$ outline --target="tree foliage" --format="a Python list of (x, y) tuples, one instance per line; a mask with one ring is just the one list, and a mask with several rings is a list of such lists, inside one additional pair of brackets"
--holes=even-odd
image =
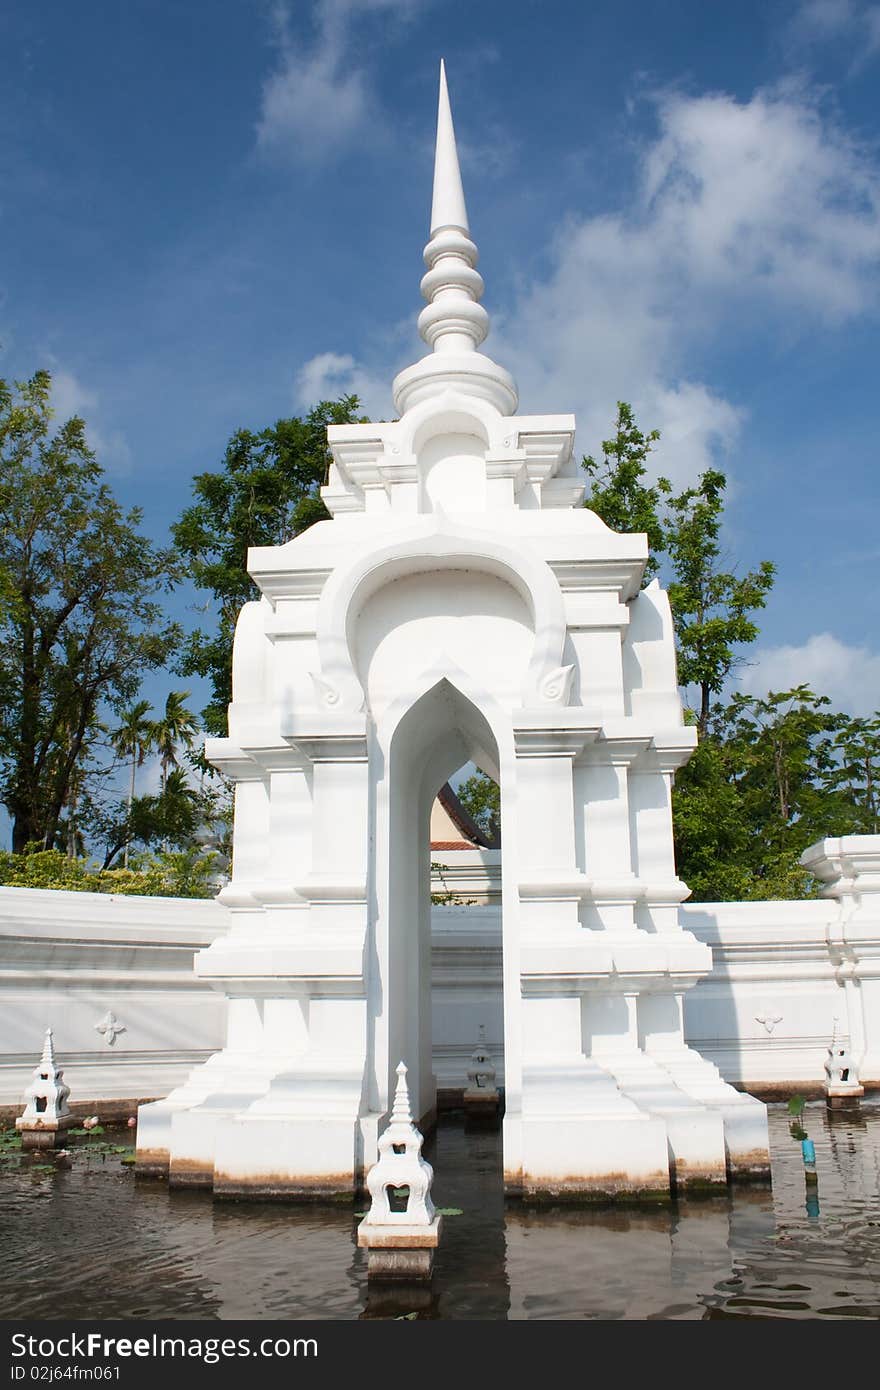
[(302, 418), (282, 419), (262, 431), (239, 430), (231, 437), (220, 469), (199, 474), (192, 483), (196, 501), (186, 509), (173, 528), (174, 540), (196, 586), (211, 593), (215, 606), (215, 625), (197, 630), (187, 641), (179, 667), (182, 675), (196, 674), (209, 678), (213, 693), (202, 717), (209, 732), (222, 735), (226, 730), (227, 707), (231, 697), (231, 654), (235, 625), (242, 604), (260, 595), (247, 572), (248, 547), (281, 545), (328, 515), (320, 495), (330, 457), (326, 439), (326, 426), (358, 420), (359, 398), (347, 394), (334, 402), (322, 402)]
[(185, 850), (135, 856), (129, 869), (100, 869), (92, 867), (82, 858), (71, 859), (61, 851), (30, 844), (21, 852), (0, 851), (0, 884), (7, 886), (125, 895), (200, 898), (212, 898), (215, 894), (217, 873), (222, 866), (217, 855), (210, 852), (204, 853), (191, 846)]
[(184, 703), (189, 696), (189, 691), (172, 690), (168, 693), (163, 714), (151, 724), (149, 731), (150, 742), (160, 759), (163, 792), (167, 787), (169, 776), (180, 767), (178, 754), (180, 749), (191, 750), (198, 730), (198, 721)]
[(13, 822), (13, 849), (22, 850), (29, 841), (53, 847), (65, 816), (84, 794), (84, 771), (99, 734), (102, 710), (131, 701), (145, 673), (163, 664), (179, 641), (179, 628), (166, 620), (157, 597), (179, 578), (175, 553), (155, 546), (140, 532), (141, 510), (123, 511), (103, 479), (101, 466), (87, 443), (84, 422), (75, 416), (53, 431), (49, 374), (41, 370), (25, 383), (0, 382), (0, 773), (2, 796)]
[(877, 793), (880, 782), (880, 716), (869, 718), (856, 717), (848, 720), (837, 729), (833, 742), (836, 764), (826, 775), (826, 790), (844, 799), (851, 811), (853, 818), (851, 833), (877, 834), (880, 830), (880, 798)]
[(636, 425), (632, 408), (627, 402), (618, 402), (613, 436), (602, 442), (603, 458), (600, 464), (591, 454), (583, 458), (582, 465), (591, 483), (584, 505), (599, 516), (611, 530), (647, 533), (649, 545), (649, 556), (644, 578), (646, 584), (656, 574), (665, 545), (665, 534), (661, 516), (661, 486), (669, 486), (664, 478), (654, 485), (647, 484), (647, 459), (661, 436), (658, 429), (643, 435)]
[(667, 588), (676, 628), (679, 681), (683, 687), (695, 686), (699, 692), (698, 725), (702, 735), (708, 726), (711, 698), (721, 693), (730, 674), (741, 658), (737, 649), (756, 640), (760, 631), (750, 615), (763, 607), (774, 580), (775, 567), (769, 560), (742, 576), (722, 568), (720, 538), (726, 479), (718, 470), (706, 470), (696, 485), (674, 496), (666, 479), (659, 485), (666, 501), (666, 517), (663, 529), (664, 544), (670, 576)]
[[(193, 749), (199, 724), (185, 703), (190, 692), (173, 690), (168, 694), (162, 714), (155, 719), (148, 701), (141, 701), (121, 712), (121, 723), (110, 735), (110, 744), (122, 759), (130, 758), (128, 794), (124, 801), (110, 798), (90, 799), (86, 814), (92, 842), (103, 850), (103, 867), (108, 870), (122, 851), (124, 868), (128, 868), (131, 849), (141, 845), (142, 850), (161, 844), (163, 851), (184, 850), (201, 841), (210, 840), (219, 851), (226, 849), (231, 802), (226, 781), (217, 774), (205, 776), (200, 754)], [(159, 793), (135, 796), (136, 770), (150, 750), (159, 756), (161, 783)], [(198, 766), (198, 786), (191, 780)], [(181, 754), (189, 767), (181, 765)]]
[(769, 692), (764, 698), (737, 693), (718, 711), (688, 764), (677, 774), (673, 797), (677, 866), (696, 901), (811, 897), (817, 887), (798, 861), (803, 849), (823, 836), (849, 833), (859, 828), (858, 811), (851, 798), (837, 789), (839, 762), (837, 740), (854, 721), (831, 709), (829, 700), (802, 685), (783, 692)]
[(500, 787), (489, 775), (477, 769), (475, 773), (465, 780), (458, 788), (457, 795), (461, 804), (492, 843), (498, 841), (500, 834)]
[(137, 770), (142, 767), (147, 754), (152, 749), (154, 724), (149, 717), (150, 707), (149, 701), (142, 699), (119, 711), (118, 716), (120, 721), (117, 727), (110, 732), (110, 745), (114, 753), (123, 761), (130, 760), (130, 780), (127, 798), (125, 825), (124, 868), (128, 869)]
[(653, 485), (648, 479), (648, 459), (661, 434), (655, 429), (646, 434), (637, 427), (631, 405), (618, 401), (613, 437), (602, 442), (603, 460), (601, 466), (591, 455), (583, 458), (583, 467), (591, 483), (584, 505), (598, 514), (613, 530), (645, 532), (648, 538), (649, 554), (644, 577), (645, 583), (660, 572), (666, 584), (675, 621), (679, 680), (684, 687), (695, 687), (698, 693), (697, 721), (702, 735), (708, 727), (712, 698), (720, 695), (733, 669), (741, 659), (740, 648), (754, 641), (759, 631), (751, 615), (764, 606), (775, 576), (775, 566), (767, 560), (742, 577), (724, 567), (720, 540), (726, 483), (724, 473), (708, 468), (694, 485), (676, 494), (669, 480), (661, 475)]

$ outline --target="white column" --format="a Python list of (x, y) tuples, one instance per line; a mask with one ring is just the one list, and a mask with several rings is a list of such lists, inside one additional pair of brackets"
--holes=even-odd
[(517, 799), (517, 821), (515, 853), (520, 897), (520, 918), (524, 936), (577, 930), (579, 902), (585, 887), (583, 874), (578, 866), (574, 828), (573, 761), (590, 735), (587, 731), (564, 729), (519, 729), (515, 731)]
[(668, 759), (652, 748), (640, 756), (629, 772), (629, 797), (634, 869), (641, 885), (642, 897), (637, 910), (637, 924), (647, 930), (664, 933), (681, 931), (677, 908), (687, 895), (687, 888), (676, 875), (672, 807), (672, 787), (673, 775)]
[(368, 849), (368, 761), (365, 735), (327, 734), (296, 738), (297, 747), (310, 759), (312, 765), (311, 846), (311, 869), (297, 886), (300, 894), (310, 902), (312, 926), (364, 931), (366, 927), (366, 892)]
[(630, 821), (628, 767), (641, 745), (631, 740), (602, 739), (588, 749), (579, 778), (579, 810), (583, 825), (585, 869), (591, 884), (590, 898), (585, 906), (585, 924), (612, 932), (632, 932), (635, 927), (634, 909), (639, 888), (633, 870), (633, 856), (630, 838)]

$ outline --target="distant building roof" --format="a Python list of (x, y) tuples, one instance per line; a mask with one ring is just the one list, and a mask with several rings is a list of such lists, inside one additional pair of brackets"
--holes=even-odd
[(430, 829), (431, 850), (466, 850), (475, 848), (492, 848), (496, 847), (469, 814), (447, 782), (442, 786), (432, 807)]

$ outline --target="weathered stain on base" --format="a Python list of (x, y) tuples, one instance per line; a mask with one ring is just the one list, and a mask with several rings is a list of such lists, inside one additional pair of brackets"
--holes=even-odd
[(197, 1158), (187, 1158), (172, 1156), (168, 1172), (168, 1179), (170, 1188), (212, 1188), (214, 1181), (214, 1171), (213, 1162)]
[(735, 1183), (769, 1183), (771, 1179), (770, 1152), (764, 1148), (748, 1151), (741, 1151), (728, 1155), (728, 1171), (729, 1181)]
[(669, 1174), (672, 1185), (679, 1188), (694, 1184), (726, 1187), (728, 1179), (727, 1158), (711, 1157), (702, 1162), (676, 1155), (669, 1149)]
[[(806, 1099), (821, 1099), (824, 1095), (824, 1083), (817, 1081), (801, 1079), (770, 1082), (762, 1081), (730, 1082), (734, 1089), (764, 1101), (786, 1101), (794, 1096), (802, 1096)], [(866, 1091), (880, 1090), (880, 1079), (860, 1077), (860, 1083)]]
[(263, 1173), (249, 1177), (215, 1171), (213, 1182), (214, 1197), (219, 1199), (284, 1200), (299, 1202), (331, 1201), (336, 1202), (353, 1202), (355, 1195), (355, 1183), (351, 1172), (316, 1175), (277, 1173)]
[(359, 1248), (376, 1249), (395, 1249), (416, 1250), (426, 1248), (438, 1248), (442, 1217), (431, 1226), (415, 1230), (404, 1228), (388, 1228), (366, 1227), (363, 1220), (358, 1228), (357, 1243)]
[(48, 1128), (39, 1126), (23, 1128), (18, 1131), (21, 1137), (23, 1151), (45, 1151), (64, 1146), (69, 1125), (57, 1128)]
[(703, 1192), (714, 1194), (724, 1191), (728, 1184), (726, 1167), (711, 1167), (701, 1168), (691, 1167), (679, 1161), (670, 1166), (670, 1176), (673, 1189), (679, 1192), (687, 1192), (695, 1195)]
[(368, 1265), (367, 1274), (369, 1280), (390, 1281), (430, 1281), (433, 1270), (434, 1248), (369, 1248), (367, 1260)]
[(858, 1112), (861, 1107), (861, 1098), (863, 1094), (863, 1090), (860, 1092), (854, 1092), (847, 1095), (826, 1095), (826, 1107), (830, 1110), (845, 1110)]
[(521, 1181), (521, 1195), (524, 1200), (536, 1202), (624, 1202), (669, 1203), (673, 1198), (666, 1170), (658, 1170), (635, 1181), (623, 1172), (610, 1172), (605, 1174), (548, 1176), (523, 1173)]
[(170, 1152), (165, 1149), (145, 1149), (136, 1151), (135, 1176), (153, 1178), (168, 1178), (170, 1162)]

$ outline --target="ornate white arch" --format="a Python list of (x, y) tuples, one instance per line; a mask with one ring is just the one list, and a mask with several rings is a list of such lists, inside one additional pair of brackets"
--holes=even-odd
[(451, 523), (440, 511), (434, 513), (427, 528), (423, 523), (364, 556), (356, 557), (348, 566), (339, 566), (326, 582), (319, 604), (316, 631), (321, 670), (314, 678), (320, 706), (355, 712), (363, 707), (364, 692), (354, 664), (351, 625), (367, 599), (389, 583), (408, 575), (443, 569), (475, 569), (496, 576), (516, 590), (528, 606), (535, 636), (522, 693), (523, 706), (567, 704), (571, 668), (562, 666), (566, 629), (564, 606), (558, 583), (547, 563), (480, 530)]

